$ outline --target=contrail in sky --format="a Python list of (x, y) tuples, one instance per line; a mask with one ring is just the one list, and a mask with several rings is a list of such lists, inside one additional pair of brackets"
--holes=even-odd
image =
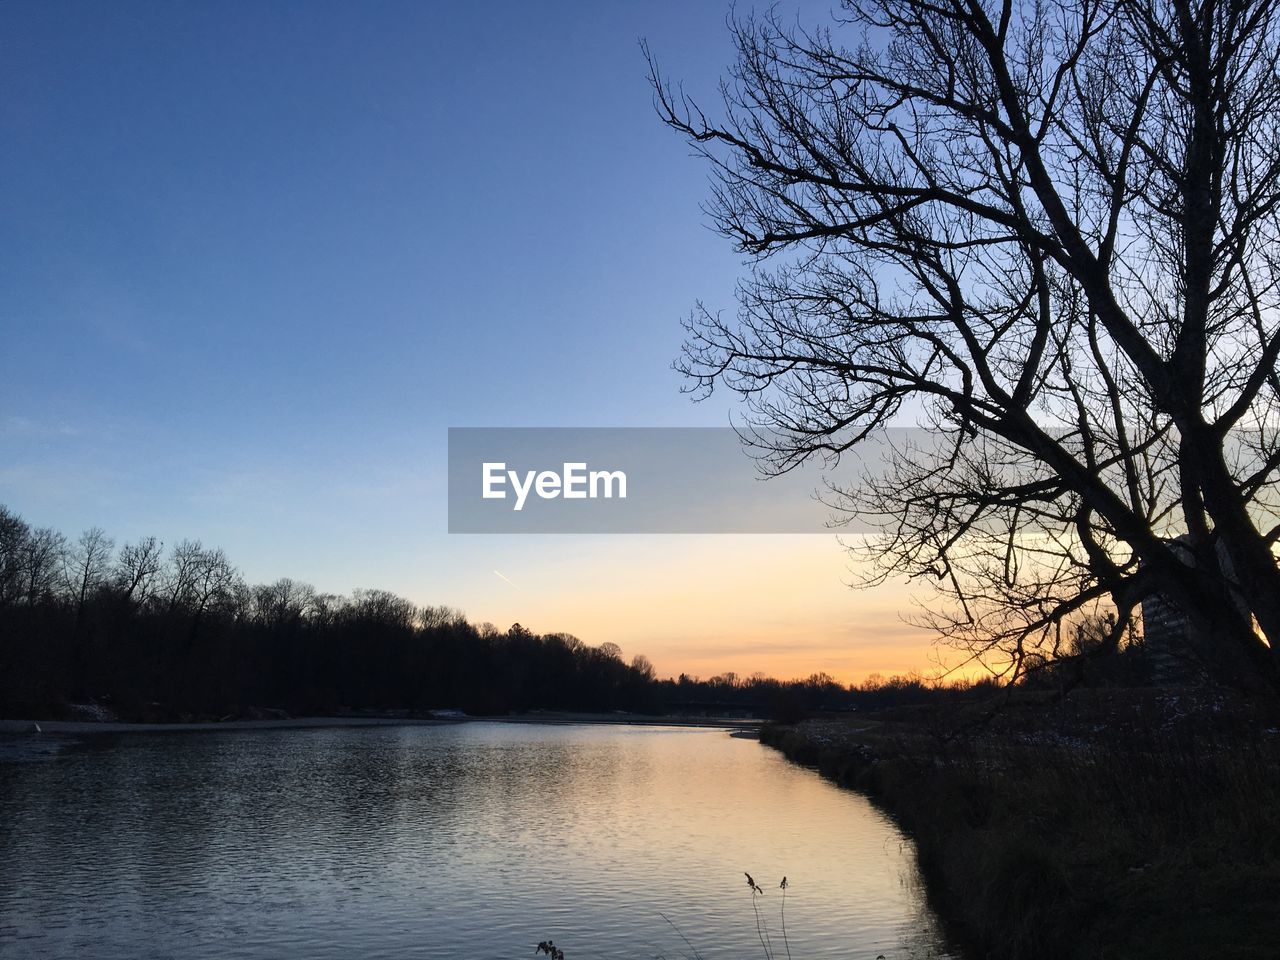
[(511, 580), (499, 571), (495, 569), (496, 570), (491, 571), (498, 577), (502, 580), (511, 585), (516, 586)]

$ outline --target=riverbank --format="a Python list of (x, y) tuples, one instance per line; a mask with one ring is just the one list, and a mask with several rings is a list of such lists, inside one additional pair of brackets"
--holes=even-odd
[(198, 722), (138, 722), (79, 720), (0, 720), (0, 735), (40, 734), (75, 735), (287, 729), (302, 728), (439, 725), (470, 722), (491, 722), (537, 724), (596, 724), (707, 727), (747, 733), (759, 727), (759, 721), (739, 718), (716, 718), (561, 712), (535, 712), (527, 714), (487, 717), (455, 716), (433, 717), (389, 716), (285, 717)]
[(761, 740), (841, 784), (865, 792), (915, 839), (924, 885), (935, 907), (974, 955), (1000, 960), (1082, 960), (1102, 957), (1138, 960), (1233, 960), (1274, 955), (1280, 934), (1280, 736), (1267, 709), (1194, 692), (1084, 691), (1061, 703), (1017, 702), (994, 721), (975, 727), (981, 708), (889, 712), (853, 721), (815, 721), (763, 728)]

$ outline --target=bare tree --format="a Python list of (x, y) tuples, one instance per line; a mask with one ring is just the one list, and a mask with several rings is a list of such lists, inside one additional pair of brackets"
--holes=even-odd
[(1117, 643), (1137, 602), (1155, 588), (1179, 599), (1216, 670), (1244, 681), (1276, 683), (1280, 661), (1280, 574), (1276, 562), (1280, 323), (1275, 245), (1280, 227), (1280, 31), (1273, 0), (849, 0), (832, 26), (806, 31), (772, 15), (733, 22), (738, 57), (715, 119), (652, 68), (658, 110), (713, 166), (713, 223), (752, 259), (734, 320), (700, 308), (691, 319), (682, 368), (703, 392), (723, 384), (749, 399), (755, 423), (776, 432), (763, 453), (779, 471), (815, 456), (837, 457), (904, 413), (918, 414), (944, 442), (898, 452), (889, 482), (847, 492), (845, 506), (880, 516), (882, 573), (932, 578), (952, 601), (937, 626), (972, 650), (1002, 653), (1013, 670), (1068, 640), (1064, 624), (1110, 606), (1116, 615), (1108, 643)]
[(348, 615), (355, 619), (371, 623), (408, 629), (412, 628), (416, 619), (417, 612), (412, 602), (386, 590), (365, 588), (358, 588), (353, 591), (347, 610)]
[(174, 547), (165, 574), (165, 590), (167, 594), (167, 608), (170, 613), (181, 611), (192, 615), (192, 638), (197, 633), (200, 623), (212, 606), (232, 600), (239, 577), (222, 549), (205, 549), (200, 541), (183, 540)]
[(107, 583), (110, 575), (115, 542), (100, 527), (93, 527), (83, 532), (72, 548), (63, 554), (63, 576), (67, 591), (75, 605), (77, 625), (80, 621), (87, 599), (100, 587)]
[(652, 681), (656, 676), (656, 671), (654, 666), (650, 659), (644, 654), (637, 654), (632, 658), (631, 665), (633, 671), (642, 679), (646, 681)]
[(316, 591), (310, 584), (300, 583), (289, 578), (282, 578), (274, 583), (261, 585), (251, 588), (251, 607), (255, 621), (272, 629), (300, 625), (314, 604)]
[(30, 606), (55, 596), (66, 550), (66, 537), (51, 528), (39, 528), (31, 531), (23, 546), (23, 571), (24, 593), (26, 601)]
[(152, 536), (147, 536), (134, 543), (128, 543), (121, 550), (116, 564), (115, 579), (121, 597), (126, 604), (134, 603), (140, 606), (145, 604), (151, 595), (162, 567), (162, 543)]
[(221, 548), (197, 551), (191, 595), (192, 604), (197, 621), (214, 605), (231, 599), (239, 580), (236, 570)]
[(466, 623), (466, 618), (462, 611), (445, 605), (427, 605), (418, 610), (418, 626), (425, 630), (430, 630), (448, 627), (456, 627)]
[(24, 575), (26, 546), (31, 531), (25, 521), (0, 504), (0, 605), (17, 602), (23, 596), (25, 579)]
[(200, 568), (203, 561), (203, 545), (198, 541), (184, 540), (174, 546), (164, 573), (164, 589), (167, 596), (167, 608), (171, 614), (188, 605), (194, 596)]

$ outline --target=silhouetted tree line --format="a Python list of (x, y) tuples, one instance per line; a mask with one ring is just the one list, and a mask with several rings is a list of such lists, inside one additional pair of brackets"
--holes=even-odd
[(743, 678), (733, 673), (726, 673), (704, 680), (682, 673), (678, 678), (658, 681), (661, 702), (682, 712), (714, 712), (732, 708), (783, 722), (792, 722), (813, 714), (874, 710), (896, 706), (925, 704), (979, 698), (994, 693), (998, 685), (993, 681), (955, 681), (943, 684), (915, 675), (895, 675), (888, 678), (874, 673), (861, 684), (843, 685), (824, 672), (817, 672), (804, 679), (782, 681), (759, 673)]
[(9, 716), (55, 711), (69, 703), (100, 702), (126, 717), (222, 716), (264, 706), (306, 715), (344, 710), (417, 710), (455, 708), (482, 715), (538, 708), (587, 711), (658, 710), (652, 666), (642, 657), (627, 665), (615, 644), (594, 648), (567, 634), (536, 635), (517, 624), (502, 633), (490, 624), (475, 625), (447, 606), (420, 607), (385, 590), (362, 589), (341, 597), (289, 579), (256, 585), (245, 582), (222, 551), (188, 539), (167, 550), (152, 536), (118, 548), (102, 530), (94, 528), (72, 541), (50, 528), (35, 528), (0, 506), (0, 712)]
[(803, 680), (781, 681), (758, 674), (658, 680), (649, 659), (640, 654), (627, 663), (614, 643), (593, 647), (566, 633), (534, 634), (517, 623), (504, 632), (489, 624), (472, 624), (459, 611), (443, 606), (418, 606), (388, 591), (360, 588), (348, 596), (325, 593), (288, 578), (254, 586), (244, 581), (222, 550), (187, 539), (168, 549), (152, 536), (118, 547), (102, 529), (92, 528), (73, 541), (51, 528), (35, 528), (0, 505), (0, 716), (55, 715), (72, 704), (99, 703), (124, 718), (236, 717), (264, 707), (311, 715), (354, 710), (386, 711), (454, 708), (480, 715), (533, 710), (746, 713), (788, 720), (814, 713), (932, 702), (980, 693), (984, 687), (939, 686), (917, 677), (872, 678), (861, 686), (844, 686), (822, 672)]

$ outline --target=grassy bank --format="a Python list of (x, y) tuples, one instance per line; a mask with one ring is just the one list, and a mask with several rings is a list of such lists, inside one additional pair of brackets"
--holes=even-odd
[(954, 738), (953, 733), (974, 717), (932, 710), (847, 721), (816, 721), (765, 728), (761, 740), (843, 784), (868, 793), (914, 837), (929, 897), (978, 956), (997, 958), (1141, 958), (1254, 958), (1280, 956), (1280, 739), (1268, 713), (1210, 696), (1148, 693), (1083, 693), (1071, 703), (1019, 703), (998, 721)]

